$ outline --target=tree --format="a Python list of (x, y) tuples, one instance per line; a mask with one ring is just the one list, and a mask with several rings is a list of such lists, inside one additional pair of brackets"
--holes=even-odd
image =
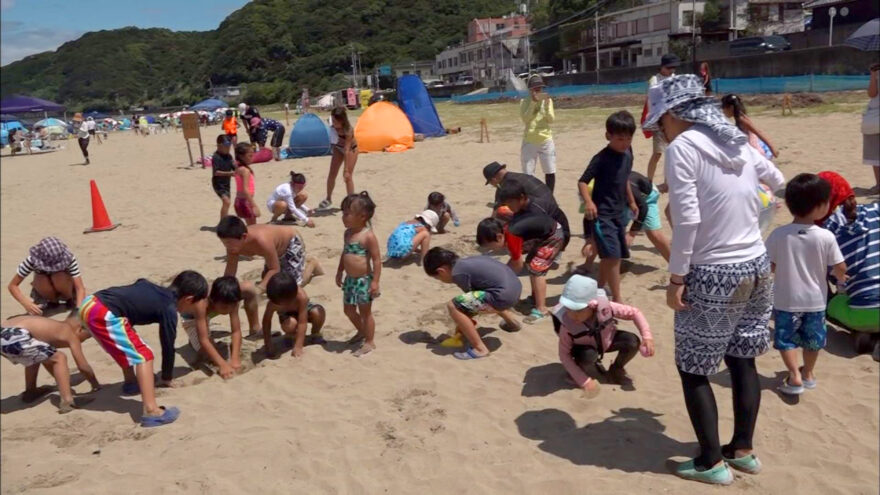
[(718, 0), (706, 0), (703, 12), (697, 16), (697, 24), (699, 27), (701, 32), (706, 33), (716, 32), (722, 29), (723, 25), (722, 12)]

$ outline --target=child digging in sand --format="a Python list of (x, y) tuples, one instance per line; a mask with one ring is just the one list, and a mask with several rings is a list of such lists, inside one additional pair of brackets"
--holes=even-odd
[(445, 233), (445, 226), (449, 223), (450, 219), (457, 228), (460, 224), (460, 220), (450, 204), (446, 200), (445, 196), (441, 193), (436, 191), (430, 193), (427, 200), (426, 210), (430, 209), (438, 215), (439, 219), (437, 229), (439, 233)]
[[(624, 368), (639, 350), (646, 358), (654, 355), (653, 339), (647, 321), (637, 308), (609, 301), (599, 289), (595, 280), (582, 275), (573, 275), (565, 284), (559, 303), (553, 310), (553, 325), (559, 337), (559, 356), (562, 363), (577, 386), (583, 390), (589, 399), (599, 394), (599, 384), (584, 373), (582, 366), (600, 364), (604, 353), (616, 351), (617, 355), (607, 373), (612, 382), (619, 385), (631, 386), (631, 380)], [(617, 329), (617, 318), (634, 322), (642, 338), (641, 345), (638, 337), (632, 333)]]
[(420, 254), (419, 263), (423, 262), (424, 258), (430, 247), (431, 234), (436, 233), (439, 217), (433, 210), (427, 209), (410, 220), (401, 223), (392, 233), (388, 239), (386, 253), (389, 259), (402, 259), (416, 253)]
[[(362, 340), (361, 346), (352, 354), (357, 358), (375, 349), (374, 337), (375, 323), (371, 309), (373, 300), (380, 295), (379, 286), (381, 267), (380, 255), (378, 242), (370, 227), (370, 221), (374, 214), (376, 206), (365, 190), (359, 194), (351, 194), (342, 201), (342, 220), (346, 230), (344, 234), (344, 246), (340, 259), (336, 276), (336, 284), (343, 289), (344, 312), (358, 332), (350, 342), (355, 343)], [(346, 275), (343, 282), (343, 271)]]
[(266, 355), (273, 359), (277, 357), (271, 339), (271, 316), (277, 312), (283, 333), (294, 336), (294, 343), (291, 356), (298, 357), (303, 356), (307, 326), (308, 322), (312, 324), (313, 343), (322, 344), (324, 340), (320, 333), (326, 317), (325, 309), (320, 305), (311, 303), (305, 291), (299, 286), (292, 275), (283, 272), (272, 276), (268, 283), (267, 294), (269, 301), (264, 313), (262, 325)]
[(292, 275), (300, 286), (306, 285), (313, 275), (321, 275), (323, 271), (319, 263), (313, 258), (306, 259), (304, 242), (296, 229), (290, 226), (270, 225), (247, 225), (239, 218), (229, 215), (219, 223), (216, 229), (217, 235), (226, 249), (227, 261), (224, 276), (236, 276), (239, 256), (260, 256), (264, 258), (265, 263), (258, 289), (265, 291), (270, 278), (277, 273), (284, 272)]
[(277, 186), (267, 201), (267, 210), (273, 214), (269, 223), (275, 223), (279, 217), (283, 215), (282, 221), (292, 221), (297, 220), (307, 227), (315, 227), (315, 223), (308, 215), (313, 212), (304, 204), (308, 197), (308, 193), (304, 190), (306, 185), (306, 179), (305, 175), (291, 171), (290, 174), (290, 180)]
[(76, 316), (69, 317), (63, 322), (39, 316), (18, 316), (3, 322), (0, 332), (0, 353), (13, 363), (25, 366), (25, 390), (21, 397), (24, 402), (32, 402), (42, 395), (42, 390), (37, 387), (37, 378), (41, 363), (55, 379), (60, 395), (59, 413), (66, 413), (77, 407), (70, 382), (70, 374), (65, 353), (57, 352), (58, 348), (69, 348), (77, 367), (90, 383), (93, 391), (99, 390), (100, 386), (92, 369), (83, 353), (81, 345), (80, 326)]
[[(156, 403), (153, 370), (154, 353), (142, 340), (132, 325), (159, 324), (162, 360), (160, 385), (172, 386), (175, 352), (174, 344), (177, 328), (177, 313), (196, 313), (200, 305), (204, 306), (208, 291), (207, 281), (201, 274), (188, 270), (178, 274), (167, 289), (141, 278), (133, 284), (101, 290), (85, 298), (79, 310), (79, 316), (85, 327), (107, 353), (122, 367), (126, 380), (123, 392), (141, 393), (143, 406), (142, 427), (153, 427), (173, 423), (181, 412), (175, 407), (163, 408)], [(131, 370), (133, 366), (136, 372), (137, 386), (131, 385)]]
[[(249, 335), (261, 334), (258, 318), (258, 300), (256, 288), (249, 282), (240, 282), (233, 276), (225, 276), (214, 280), (205, 305), (198, 305), (196, 313), (181, 313), (182, 324), (191, 345), (198, 355), (198, 361), (209, 359), (219, 370), (219, 374), (224, 379), (229, 379), (242, 368), (240, 356), (242, 343), (241, 323), (239, 316), (239, 304), (243, 301), (250, 328)], [(231, 346), (228, 362), (221, 357), (210, 334), (210, 319), (220, 315), (229, 315), (230, 322)]]
[[(785, 201), (794, 218), (791, 224), (780, 226), (770, 234), (765, 243), (774, 274), (774, 299), (775, 321), (774, 348), (779, 350), (788, 371), (788, 376), (779, 387), (780, 393), (798, 395), (817, 386), (813, 371), (820, 351), (826, 344), (825, 312), (827, 297), (826, 275), (830, 267), (835, 278), (842, 283), (846, 278), (846, 265), (834, 234), (813, 222), (827, 216), (832, 186), (818, 175), (802, 173), (790, 180), (785, 190)], [(803, 348), (804, 367), (798, 368), (797, 347)]]
[(461, 259), (452, 251), (436, 246), (427, 253), (424, 264), (426, 274), (444, 283), (454, 283), (464, 292), (447, 303), (447, 308), (456, 326), (456, 332), (463, 334), (469, 344), (464, 352), (453, 353), (457, 359), (468, 360), (486, 357), (490, 352), (477, 331), (473, 318), (482, 313), (496, 313), (504, 320), (500, 328), (509, 332), (517, 332), (521, 327), (510, 310), (519, 300), (522, 290), (522, 286), (516, 274), (507, 266), (488, 256), (477, 256)]

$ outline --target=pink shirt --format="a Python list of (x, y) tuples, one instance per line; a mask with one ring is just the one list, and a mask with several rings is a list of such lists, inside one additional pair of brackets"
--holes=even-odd
[[(573, 320), (568, 314), (568, 310), (560, 304), (553, 308), (553, 313), (562, 323), (559, 333), (559, 356), (562, 364), (579, 387), (583, 387), (590, 379), (583, 370), (575, 361), (572, 355), (572, 349), (575, 344), (597, 347), (595, 340), (592, 336), (584, 335), (575, 338), (574, 335), (584, 334), (589, 329), (584, 323)], [(652, 334), (647, 320), (637, 308), (630, 306), (609, 301), (611, 317), (628, 321), (633, 321), (641, 336), (642, 340), (652, 339)], [(612, 342), (617, 330), (615, 325), (607, 325), (600, 334), (603, 351), (608, 349)], [(598, 307), (598, 303), (594, 301), (589, 304), (594, 309)]]

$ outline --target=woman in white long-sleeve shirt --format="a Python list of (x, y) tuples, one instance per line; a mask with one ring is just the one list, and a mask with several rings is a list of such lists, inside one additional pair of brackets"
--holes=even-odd
[[(702, 81), (695, 75), (682, 75), (668, 79), (650, 90), (651, 112), (644, 124), (645, 129), (660, 133), (669, 143), (666, 154), (665, 170), (673, 227), (673, 234), (667, 302), (675, 312), (675, 358), (682, 382), (687, 409), (700, 445), (700, 454), (694, 459), (681, 464), (675, 473), (687, 479), (719, 484), (729, 484), (734, 480), (728, 466), (754, 474), (762, 467), (752, 451), (752, 442), (760, 401), (760, 388), (754, 358), (769, 349), (768, 324), (772, 308), (771, 269), (759, 228), (758, 217), (760, 204), (758, 189), (761, 182), (775, 190), (782, 189), (785, 181), (780, 171), (748, 143), (747, 137), (725, 119), (716, 99), (704, 96)], [(734, 431), (732, 441), (722, 447), (719, 442), (717, 405), (707, 376), (717, 372), (722, 359), (730, 371), (734, 401)]]

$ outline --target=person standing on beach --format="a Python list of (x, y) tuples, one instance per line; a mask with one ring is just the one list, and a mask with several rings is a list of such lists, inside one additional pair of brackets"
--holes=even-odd
[(552, 99), (543, 89), (545, 85), (540, 75), (534, 74), (528, 78), (529, 97), (523, 99), (520, 105), (520, 117), (525, 124), (525, 128), (521, 152), (521, 161), (523, 173), (534, 176), (537, 163), (539, 159), (545, 175), (545, 182), (552, 193), (555, 187), (556, 158), (555, 147), (550, 126), (554, 119), (554, 112)]
[(875, 63), (870, 68), (869, 86), (867, 92), (870, 99), (862, 121), (861, 129), (863, 136), (863, 163), (872, 167), (875, 178), (875, 185), (871, 191), (874, 195), (880, 193), (880, 63)]
[[(675, 54), (667, 54), (662, 56), (661, 61), (661, 66), (658, 73), (651, 77), (648, 82), (649, 89), (659, 84), (670, 77), (674, 76), (676, 68), (680, 65), (680, 60)], [(647, 175), (648, 179), (653, 183), (657, 165), (666, 147), (666, 143), (660, 134), (654, 133), (652, 137), (653, 147), (653, 152), (648, 164)], [(649, 114), (652, 110), (650, 104), (650, 100), (647, 101), (646, 106)]]
[[(761, 389), (755, 359), (769, 349), (769, 324), (773, 301), (771, 266), (758, 223), (761, 203), (756, 192), (762, 182), (775, 191), (786, 183), (782, 173), (757, 150), (749, 145), (747, 136), (725, 119), (715, 98), (705, 96), (702, 79), (695, 75), (682, 75), (666, 79), (649, 91), (650, 112), (643, 125), (643, 129), (662, 134), (668, 145), (665, 168), (673, 230), (666, 304), (675, 311), (674, 325), (675, 359), (682, 384), (686, 407), (699, 444), (699, 456), (678, 465), (674, 473), (685, 479), (726, 486), (734, 481), (730, 467), (749, 474), (756, 474), (762, 469), (752, 445), (760, 405)], [(709, 376), (716, 374), (722, 359), (729, 370), (733, 395), (734, 428), (731, 441), (722, 447), (719, 440), (718, 411)]]
[(74, 126), (78, 140), (78, 143), (85, 160), (84, 164), (86, 165), (90, 164), (88, 149), (90, 138), (88, 124), (84, 121), (81, 113), (76, 113), (73, 118)]
[(331, 112), (332, 130), (338, 135), (338, 141), (332, 145), (332, 156), (327, 181), (327, 191), (326, 198), (320, 202), (318, 209), (328, 209), (332, 204), (332, 195), (340, 167), (344, 165), (343, 174), (347, 195), (354, 194), (353, 172), (358, 160), (358, 148), (353, 126), (350, 124), (345, 107), (335, 107)]

